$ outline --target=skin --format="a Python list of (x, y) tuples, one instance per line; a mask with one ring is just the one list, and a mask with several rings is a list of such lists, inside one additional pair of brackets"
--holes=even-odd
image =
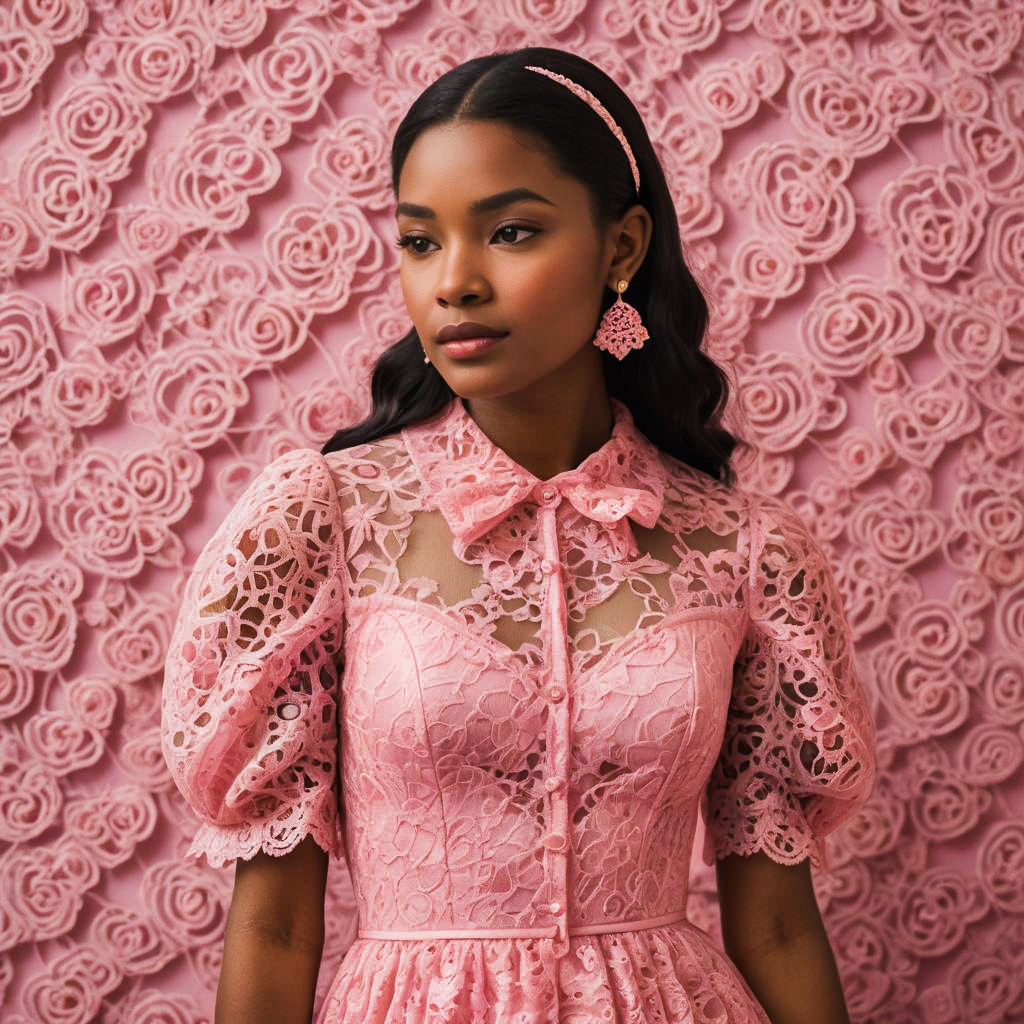
[[(399, 180), (398, 231), (421, 239), (402, 252), (400, 274), (404, 301), (427, 355), (487, 436), (540, 480), (575, 467), (609, 438), (613, 419), (598, 349), (591, 342), (597, 329), (604, 286), (614, 289), (617, 279), (631, 280), (646, 254), (651, 234), (651, 216), (637, 204), (607, 231), (599, 235), (591, 213), (587, 191), (581, 184), (556, 172), (545, 155), (520, 144), (507, 129), (492, 122), (468, 122), (425, 130), (410, 149)], [(435, 340), (444, 325), (469, 320), (511, 332), (499, 346), (470, 360), (452, 360)], [(522, 201), (474, 217), (467, 209), (472, 201), (518, 187), (528, 188), (551, 202)], [(437, 217), (412, 216), (402, 212), (404, 202), (430, 208)]]
[[(591, 343), (598, 326), (603, 289), (623, 278), (630, 281), (646, 255), (652, 224), (646, 209), (636, 204), (606, 230), (597, 230), (584, 186), (558, 173), (541, 152), (523, 147), (507, 129), (492, 123), (468, 122), (426, 130), (411, 148), (399, 180), (398, 230), (424, 240), (401, 252), (401, 284), (406, 306), (428, 356), (487, 436), (518, 463), (542, 480), (574, 468), (609, 439), (613, 420), (599, 350)], [(235, 887), (226, 932), (224, 962), (217, 998), (215, 1024), (309, 1023), (324, 940), (323, 909), (329, 857), (307, 836), (291, 854), (236, 862)], [(837, 970), (814, 896), (808, 863), (787, 868), (757, 854), (722, 858), (717, 871), (725, 949), (775, 1024), (849, 1024)], [(436, 342), (436, 334), (445, 324), (470, 320), (510, 332), (501, 345), (470, 360), (452, 360)], [(468, 209), (474, 201), (516, 188), (527, 188), (550, 201), (524, 200), (474, 216)], [(434, 216), (401, 211), (403, 203), (429, 208)]]

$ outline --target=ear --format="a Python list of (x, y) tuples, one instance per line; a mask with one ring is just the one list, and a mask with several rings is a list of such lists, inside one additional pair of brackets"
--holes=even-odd
[(613, 256), (607, 278), (608, 287), (614, 291), (617, 281), (623, 279), (630, 281), (644, 261), (653, 231), (653, 225), (649, 212), (641, 204), (635, 204), (610, 228), (610, 239), (613, 249)]

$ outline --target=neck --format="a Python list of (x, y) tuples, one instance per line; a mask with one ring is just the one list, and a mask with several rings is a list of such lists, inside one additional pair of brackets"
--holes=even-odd
[(555, 402), (517, 396), (464, 400), (466, 410), (487, 437), (517, 463), (542, 481), (576, 468), (589, 455), (606, 443), (611, 436), (614, 417), (607, 391), (603, 387), (597, 392), (561, 395)]

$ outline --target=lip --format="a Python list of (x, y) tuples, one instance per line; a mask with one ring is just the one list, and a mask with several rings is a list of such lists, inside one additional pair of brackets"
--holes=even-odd
[(441, 347), (447, 356), (454, 359), (460, 359), (472, 357), (494, 348), (502, 342), (507, 335), (503, 335), (454, 340), (442, 343)]
[(487, 325), (467, 321), (465, 322), (448, 324), (437, 333), (436, 340), (438, 344), (444, 344), (451, 341), (505, 336), (508, 332), (498, 330)]

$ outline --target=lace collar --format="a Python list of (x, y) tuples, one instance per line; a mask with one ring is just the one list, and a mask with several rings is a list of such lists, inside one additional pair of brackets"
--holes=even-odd
[(425, 483), (455, 537), (455, 554), (464, 559), (468, 545), (503, 521), (520, 503), (532, 501), (543, 507), (554, 507), (565, 499), (581, 514), (600, 526), (611, 557), (618, 558), (636, 554), (637, 548), (627, 517), (648, 528), (655, 526), (663, 507), (666, 471), (657, 447), (639, 431), (627, 406), (612, 396), (613, 426), (609, 439), (576, 467), (543, 481), (515, 461), (484, 433), (467, 411), (460, 396), (455, 396), (438, 416), (401, 431)]

